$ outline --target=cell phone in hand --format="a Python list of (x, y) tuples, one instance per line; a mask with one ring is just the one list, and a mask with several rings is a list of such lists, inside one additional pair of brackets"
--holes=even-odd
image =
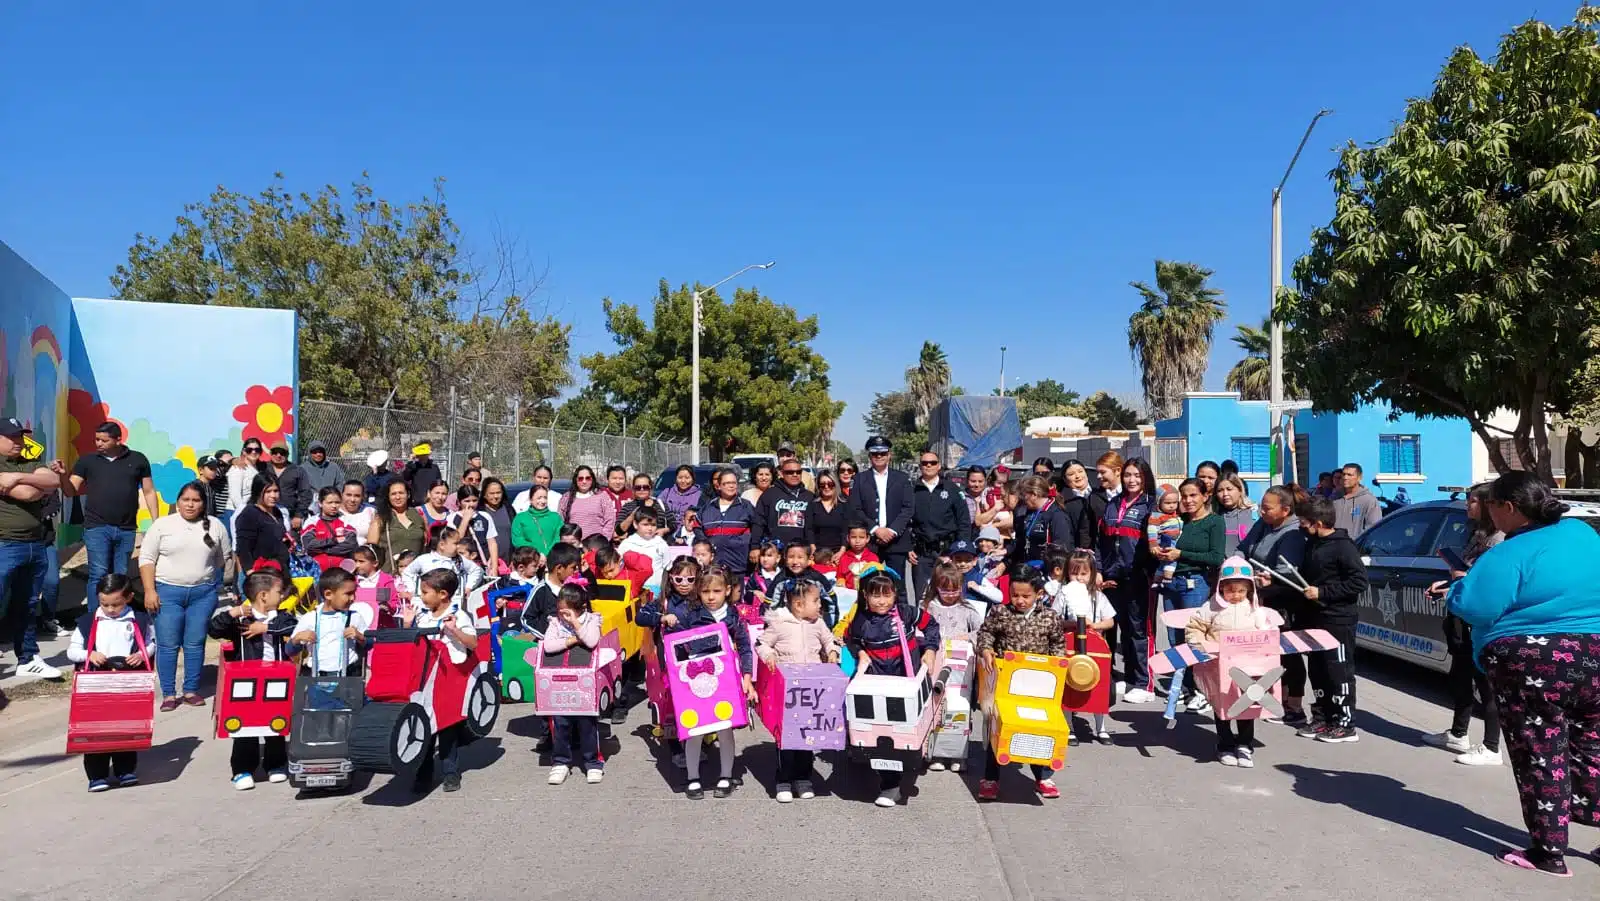
[(1441, 547), (1437, 552), (1438, 556), (1445, 561), (1450, 568), (1455, 571), (1465, 571), (1470, 568), (1464, 558), (1458, 550), (1450, 547)]

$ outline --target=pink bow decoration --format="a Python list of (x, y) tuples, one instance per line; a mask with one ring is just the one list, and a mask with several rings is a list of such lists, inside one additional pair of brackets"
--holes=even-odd
[(709, 658), (698, 660), (687, 662), (685, 673), (685, 678), (691, 680), (700, 675), (715, 675), (714, 659)]

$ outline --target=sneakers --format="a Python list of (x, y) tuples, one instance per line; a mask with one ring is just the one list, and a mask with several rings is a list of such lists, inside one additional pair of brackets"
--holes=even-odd
[(1240, 768), (1253, 768), (1253, 753), (1251, 749), (1242, 747), (1235, 749), (1234, 754), (1236, 761), (1236, 765)]
[(1139, 704), (1151, 702), (1156, 697), (1150, 692), (1141, 688), (1133, 688), (1126, 691), (1122, 698), (1122, 701), (1129, 704)]
[(799, 780), (794, 783), (794, 788), (796, 797), (802, 800), (808, 800), (816, 798), (813, 786), (811, 782), (806, 780)]
[(459, 774), (449, 774), (444, 777), (442, 781), (442, 790), (447, 793), (458, 791), (461, 787), (462, 781)]
[(1284, 714), (1281, 718), (1281, 723), (1286, 726), (1297, 729), (1302, 728), (1310, 724), (1310, 719), (1303, 709), (1299, 710), (1291, 709), (1286, 709)]
[(704, 799), (705, 795), (703, 788), (700, 782), (698, 780), (689, 782), (686, 788), (685, 793), (686, 798), (692, 800), (700, 800)]
[(596, 767), (586, 770), (586, 783), (592, 785), (599, 784), (603, 781), (604, 769)]
[(1359, 741), (1359, 735), (1353, 727), (1347, 726), (1326, 727), (1321, 733), (1316, 736), (1316, 740), (1329, 743), (1351, 743)]
[(714, 788), (712, 793), (714, 798), (719, 799), (725, 799), (731, 796), (733, 792), (733, 786), (731, 780), (727, 779), (719, 779)]
[(1455, 763), (1470, 766), (1500, 766), (1503, 762), (1501, 754), (1498, 750), (1490, 750), (1483, 746), (1479, 745), (1455, 757)]
[(1080, 741), (1076, 733), (1074, 732), (1069, 734), (1067, 743), (1068, 747), (1079, 747)]
[(1474, 749), (1467, 736), (1457, 736), (1447, 730), (1446, 732), (1424, 735), (1422, 739), (1423, 743), (1431, 747), (1440, 748), (1458, 754), (1464, 754)]
[(56, 638), (66, 634), (66, 630), (62, 629), (58, 622), (52, 619), (48, 619), (38, 623), (37, 628), (37, 634), (43, 638)]
[(927, 769), (931, 772), (941, 772), (945, 770), (946, 766), (944, 762), (936, 760), (929, 763)]
[(1123, 699), (1128, 689), (1126, 681), (1115, 681), (1113, 687), (1114, 698), (1119, 699)]
[(109, 790), (111, 786), (107, 780), (101, 779), (98, 779), (89, 781), (88, 790), (91, 793), (97, 793)]
[(1329, 728), (1326, 724), (1318, 722), (1308, 722), (1307, 724), (1299, 728), (1296, 733), (1297, 737), (1316, 739), (1320, 737)]
[(1037, 791), (1041, 798), (1046, 799), (1057, 799), (1061, 796), (1059, 790), (1053, 780), (1047, 779), (1038, 781), (1036, 785)]
[(233, 776), (231, 782), (236, 790), (241, 791), (252, 790), (256, 784), (252, 774), (248, 773), (243, 773)]
[(1185, 706), (1185, 710), (1191, 713), (1202, 714), (1207, 713), (1211, 711), (1211, 704), (1203, 694), (1196, 692), (1190, 699)]
[(998, 782), (994, 780), (980, 780), (979, 784), (978, 797), (978, 801), (995, 801), (998, 797)]
[(52, 680), (59, 680), (64, 676), (60, 670), (46, 663), (42, 657), (36, 656), (26, 664), (18, 666), (15, 672), (16, 676), (21, 677), (25, 676), (39, 679)]
[(951, 761), (948, 766), (948, 769), (952, 772), (960, 772), (963, 768), (963, 763), (960, 761)]
[(794, 799), (791, 783), (777, 783), (775, 797), (778, 803), (791, 803)]
[(287, 772), (283, 770), (273, 770), (268, 772), (268, 781), (275, 784), (287, 782), (289, 777)]
[(568, 765), (557, 764), (552, 766), (549, 772), (547, 780), (547, 784), (554, 786), (563, 784), (567, 779), (571, 769)]
[(1105, 745), (1112, 745), (1113, 741), (1110, 735), (1104, 728), (1095, 733), (1095, 739), (1098, 744)]
[(875, 805), (881, 808), (893, 808), (898, 804), (900, 797), (899, 789), (892, 789), (880, 793), (875, 801)]
[(130, 787), (138, 784), (138, 778), (136, 774), (128, 773), (117, 778), (117, 787)]
[(1219, 751), (1218, 761), (1221, 765), (1231, 767), (1238, 767), (1239, 761), (1236, 752), (1231, 750)]

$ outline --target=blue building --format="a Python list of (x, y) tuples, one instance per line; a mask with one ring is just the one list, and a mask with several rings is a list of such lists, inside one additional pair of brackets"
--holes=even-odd
[[(1391, 409), (1383, 403), (1351, 413), (1329, 413), (1306, 409), (1293, 413), (1296, 442), (1296, 470), (1292, 479), (1310, 488), (1320, 474), (1353, 462), (1363, 467), (1365, 483), (1377, 494), (1392, 496), (1403, 486), (1412, 501), (1438, 499), (1440, 487), (1472, 484), (1475, 437), (1466, 421), (1458, 418), (1420, 418), (1407, 414), (1391, 419)], [(1156, 422), (1155, 473), (1162, 484), (1176, 484), (1202, 461), (1234, 459), (1254, 498), (1270, 484), (1270, 415), (1267, 401), (1242, 401), (1236, 392), (1193, 392), (1185, 395), (1180, 417)]]

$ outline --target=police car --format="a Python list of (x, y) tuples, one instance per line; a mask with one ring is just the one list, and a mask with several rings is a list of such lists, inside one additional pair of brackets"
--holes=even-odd
[[(1368, 570), (1369, 588), (1358, 604), (1357, 646), (1447, 673), (1450, 663), (1444, 640), (1443, 624), (1446, 613), (1444, 598), (1432, 598), (1425, 591), (1432, 583), (1449, 578), (1449, 566), (1439, 555), (1440, 549), (1464, 550), (1472, 531), (1464, 500), (1456, 498), (1465, 489), (1443, 489), (1453, 491), (1451, 500), (1416, 502), (1386, 516), (1356, 541)], [(1600, 532), (1600, 502), (1562, 497), (1571, 508), (1566, 515), (1580, 518)]]

